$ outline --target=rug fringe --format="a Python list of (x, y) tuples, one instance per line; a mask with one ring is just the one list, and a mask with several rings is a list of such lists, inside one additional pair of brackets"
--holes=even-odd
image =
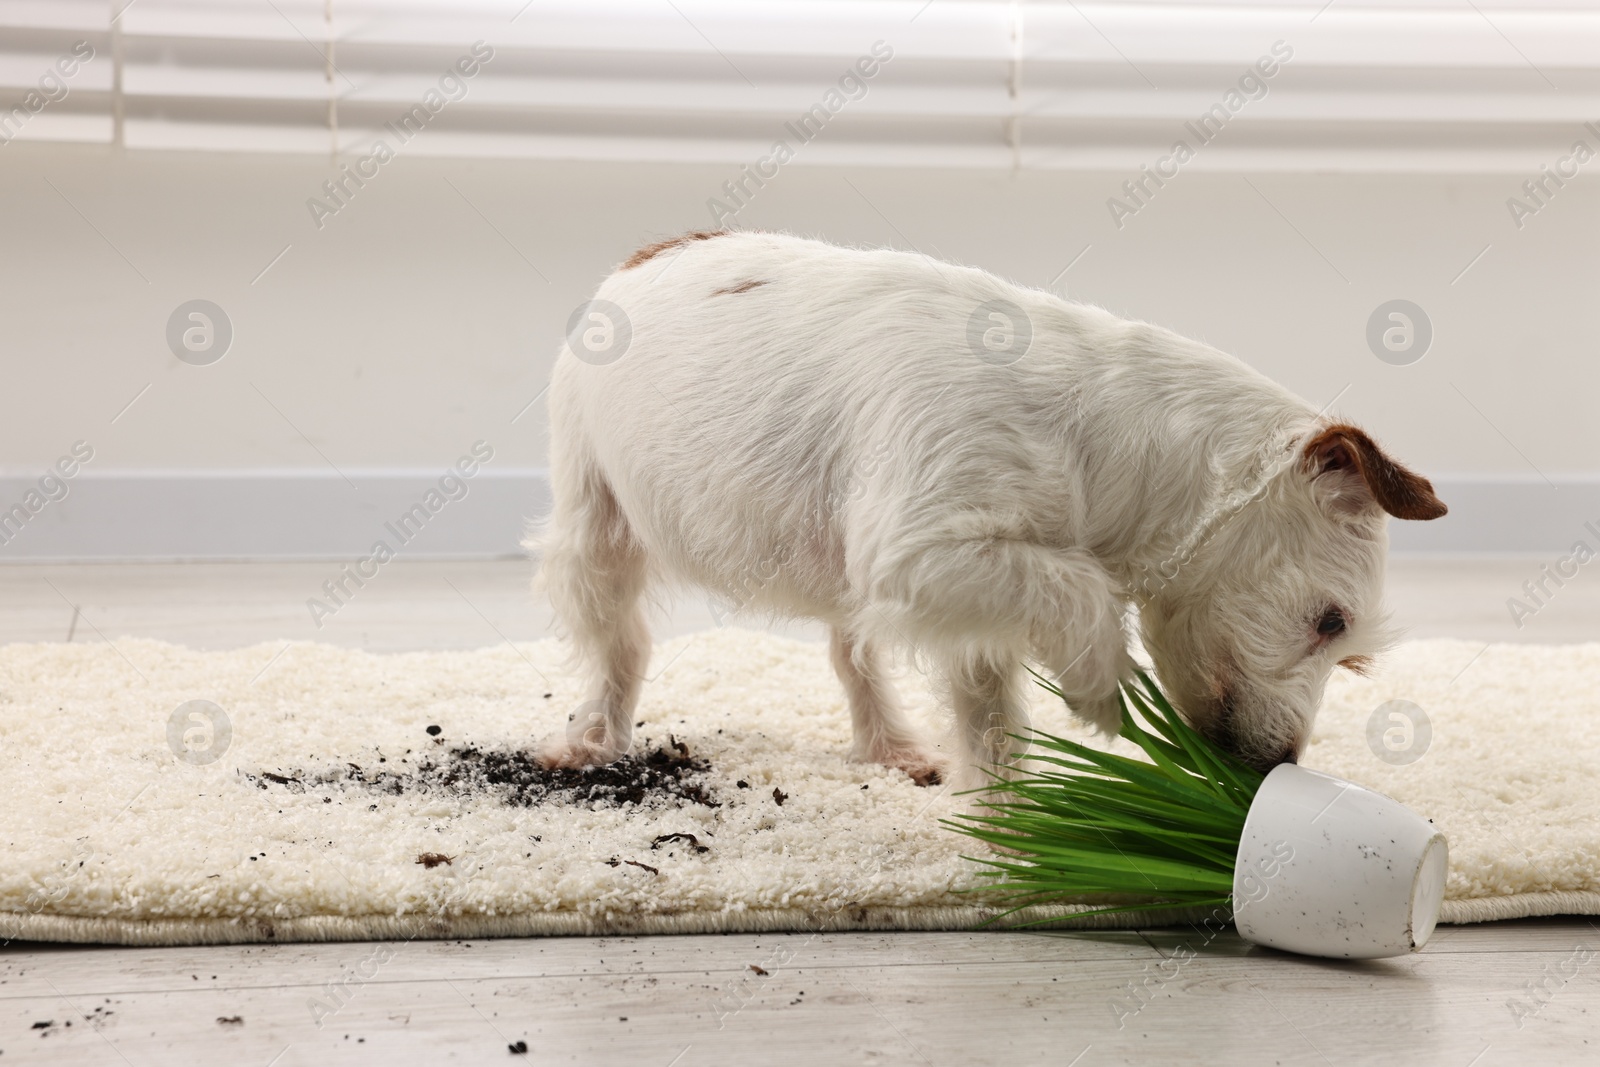
[[(1177, 908), (1138, 914), (1078, 916), (1072, 907), (1030, 908), (988, 928), (981, 925), (995, 913), (978, 907), (849, 907), (829, 912), (787, 909), (592, 916), (566, 912), (505, 916), (360, 916), (315, 916), (287, 919), (162, 919), (136, 920), (39, 914), (0, 913), (5, 940), (146, 946), (343, 941), (390, 941), (555, 936), (625, 936), (726, 933), (1003, 930), (1031, 920), (1051, 919), (1051, 926), (1030, 929), (1126, 930), (1225, 922), (1225, 917), (1209, 909)], [(1554, 915), (1600, 915), (1600, 891), (1554, 891), (1444, 902), (1440, 922), (1460, 924)]]

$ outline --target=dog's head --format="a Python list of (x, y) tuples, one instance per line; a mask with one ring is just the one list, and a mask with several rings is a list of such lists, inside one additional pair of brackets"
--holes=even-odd
[(1409, 520), (1435, 519), (1447, 513), (1428, 481), (1388, 458), (1365, 432), (1344, 423), (1316, 428), (1248, 502), (1223, 518), (1186, 560), (1176, 560), (1170, 579), (1142, 600), (1140, 616), (1144, 643), (1174, 704), (1195, 727), (1245, 761), (1261, 769), (1297, 759), (1306, 742), (1328, 678), (1336, 665), (1360, 672), (1390, 639), (1381, 596), (1387, 544), (1386, 514)]

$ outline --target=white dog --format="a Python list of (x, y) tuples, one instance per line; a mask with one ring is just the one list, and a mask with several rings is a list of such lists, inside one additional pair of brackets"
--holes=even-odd
[(855, 759), (900, 767), (922, 783), (938, 780), (942, 761), (910, 728), (884, 675), (883, 652), (894, 643), (912, 648), (936, 668), (957, 723), (965, 787), (982, 783), (984, 769), (1015, 754), (1011, 735), (1025, 732), (1023, 663), (1031, 659), (1056, 679), (1076, 715), (1109, 733), (1118, 729), (1117, 684), (1131, 672), (1124, 618), (1132, 603), (1159, 676), (1185, 718), (1242, 758), (1262, 768), (1298, 757), (1334, 664), (1359, 670), (1384, 641), (1381, 589), (1389, 516), (1430, 520), (1446, 513), (1428, 481), (1389, 460), (1362, 430), (1330, 420), (1233, 357), (1167, 331), (909, 252), (846, 249), (782, 234), (696, 233), (641, 249), (576, 314), (550, 388), (552, 515), (530, 545), (542, 552), (542, 585), (595, 677), (589, 709), (540, 751), (546, 765), (606, 764), (625, 753), (651, 643), (640, 597), (654, 580), (694, 583), (738, 606), (827, 622), (832, 657), (853, 717)]

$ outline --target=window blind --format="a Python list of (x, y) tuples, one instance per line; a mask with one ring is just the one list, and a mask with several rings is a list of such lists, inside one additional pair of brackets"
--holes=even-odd
[[(428, 155), (755, 164), (783, 142), (796, 163), (1043, 169), (1193, 166), (1204, 169), (1529, 171), (1563, 151), (1600, 117), (1600, 11), (1575, 0), (1531, 4), (1421, 0), (1377, 6), (1318, 0), (1267, 2), (999, 2), (926, 0), (462, 0), (0, 0), (0, 140), (92, 141), (136, 150), (319, 153), (360, 158), (382, 141), (393, 151)], [(1169, 159), (1181, 141), (1189, 157)]]

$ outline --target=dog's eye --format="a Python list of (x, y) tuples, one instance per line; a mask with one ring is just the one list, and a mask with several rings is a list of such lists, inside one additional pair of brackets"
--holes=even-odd
[(1321, 617), (1317, 625), (1317, 632), (1320, 636), (1328, 638), (1334, 637), (1344, 632), (1347, 624), (1343, 614), (1337, 610), (1330, 610)]

